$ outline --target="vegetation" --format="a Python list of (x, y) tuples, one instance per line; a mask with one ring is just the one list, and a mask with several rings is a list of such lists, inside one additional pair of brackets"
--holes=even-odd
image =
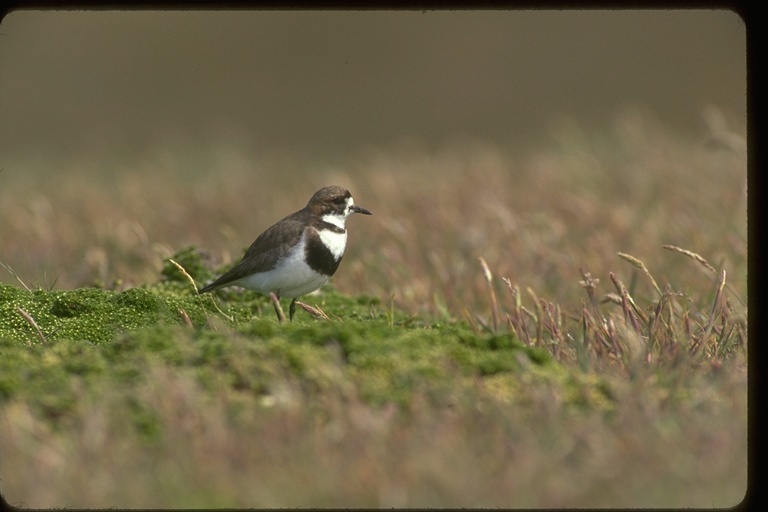
[[(549, 144), (523, 159), (473, 142), (435, 151), (410, 146), (360, 154), (339, 170), (284, 160), (285, 175), (271, 172), (278, 163), (256, 163), (229, 152), (205, 177), (188, 172), (184, 164), (164, 160), (166, 168), (132, 168), (106, 180), (85, 170), (77, 180), (52, 177), (47, 185), (25, 190), (8, 169), (0, 177), (0, 212), (7, 221), (2, 261), (7, 271), (0, 286), (0, 491), (11, 504), (35, 507), (277, 507), (310, 506), (621, 507), (732, 506), (746, 492), (747, 338), (745, 159), (742, 149), (679, 139), (645, 117), (625, 115), (608, 132), (587, 134), (572, 125), (555, 130)], [(234, 288), (198, 296), (195, 287), (238, 258), (256, 233), (302, 204), (317, 185), (344, 184), (375, 217), (349, 220), (350, 244), (337, 276), (319, 294), (305, 296), (293, 323), (278, 324), (268, 298)]]

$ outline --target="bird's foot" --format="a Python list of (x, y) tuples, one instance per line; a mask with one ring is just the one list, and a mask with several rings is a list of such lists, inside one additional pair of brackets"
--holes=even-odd
[[(273, 292), (269, 292), (269, 296), (273, 303), (275, 311), (277, 315), (278, 319), (281, 323), (285, 321), (285, 317), (284, 313), (280, 304), (279, 297)], [(293, 302), (291, 305), (292, 309), (294, 308)], [(291, 317), (293, 316), (291, 310)]]

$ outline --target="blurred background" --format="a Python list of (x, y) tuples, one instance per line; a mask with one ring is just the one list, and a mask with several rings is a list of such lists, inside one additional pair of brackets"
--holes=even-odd
[(428, 148), (473, 138), (519, 151), (545, 140), (552, 123), (566, 117), (585, 127), (605, 125), (623, 107), (643, 109), (677, 132), (697, 134), (705, 130), (701, 111), (714, 105), (722, 112), (732, 129), (744, 133), (746, 122), (746, 29), (739, 15), (725, 10), (645, 11), (289, 12), (18, 11), (7, 14), (0, 27), (0, 166), (7, 174), (51, 171), (67, 161), (105, 162), (105, 173), (116, 160), (128, 163), (166, 152), (205, 153), (207, 148), (227, 146), (256, 155), (285, 154), (310, 161), (338, 162), (365, 147), (387, 148), (402, 143)]
[[(738, 275), (745, 264), (746, 33), (741, 17), (727, 10), (667, 11), (282, 12), (22, 11), (9, 13), (0, 26), (0, 227), (3, 242), (0, 260), (33, 286), (64, 289), (90, 285), (138, 286), (157, 281), (164, 259), (190, 244), (210, 254), (212, 268), (236, 261), (254, 238), (269, 225), (304, 205), (315, 189), (332, 183), (347, 187), (375, 217), (352, 220), (348, 258), (333, 282), (341, 291), (399, 297), (407, 307), (441, 310), (440, 296), (456, 311), (486, 294), (476, 261), (481, 254), (496, 273), (564, 300), (569, 289), (580, 303), (579, 267), (601, 272), (614, 267), (617, 251), (634, 252), (673, 278), (681, 275), (659, 246), (677, 244), (725, 262)], [(1, 282), (17, 283), (13, 274), (0, 270)]]
[[(113, 394), (86, 372), (71, 381), (75, 418), (47, 413), (57, 428), (38, 427), (28, 409), (5, 407), (10, 433), (1, 435), (5, 467), (23, 470), (0, 475), (6, 500), (31, 506), (177, 508), (179, 495), (197, 507), (281, 506), (314, 503), (374, 506), (440, 506), (457, 496), (474, 506), (551, 507), (726, 507), (743, 499), (747, 478), (745, 353), (725, 360), (745, 343), (747, 302), (746, 117), (746, 28), (738, 15), (725, 10), (625, 11), (329, 12), (141, 12), (13, 11), (0, 23), (0, 284), (56, 291), (94, 285), (116, 290), (158, 283), (166, 259), (190, 244), (200, 250), (205, 266), (217, 270), (240, 259), (260, 231), (299, 208), (323, 184), (345, 185), (374, 216), (353, 216), (344, 260), (329, 285), (345, 294), (378, 299), (377, 312), (392, 307), (409, 313), (404, 325), (459, 320), (503, 334), (509, 325), (579, 371), (543, 381), (529, 364), (509, 381), (461, 376), (453, 359), (433, 359), (458, 387), (421, 384), (422, 362), (406, 373), (372, 373), (374, 385), (391, 378), (424, 388), (424, 400), (414, 399), (406, 423), (336, 394), (336, 385), (262, 423), (263, 396), (223, 376), (239, 389), (199, 400), (190, 374), (154, 358), (146, 383)], [(625, 287), (642, 312), (661, 311), (647, 355), (620, 373), (596, 333), (613, 329), (637, 357), (644, 353), (615, 292)], [(143, 425), (166, 424), (172, 443), (123, 438), (126, 411)], [(40, 361), (50, 390), (47, 367), (59, 361), (81, 373), (58, 346), (44, 353), (36, 342), (27, 351)], [(212, 326), (244, 348), (261, 329), (232, 330), (213, 316)], [(693, 349), (712, 357), (691, 367), (677, 354)], [(518, 402), (475, 400), (485, 386)], [(581, 353), (591, 335), (598, 359), (584, 367)], [(337, 382), (310, 357), (311, 374), (324, 382)], [(603, 301), (588, 330), (585, 305)], [(358, 382), (370, 379), (353, 366), (340, 369)], [(600, 394), (619, 407), (591, 409)], [(336, 315), (318, 295), (302, 299)], [(267, 298), (252, 305), (273, 319)], [(295, 389), (315, 389), (314, 380), (301, 381)], [(114, 458), (131, 454), (115, 473)], [(313, 354), (290, 342), (292, 354)], [(130, 408), (112, 399), (130, 396)], [(298, 322), (315, 322), (300, 310)], [(222, 357), (220, 368), (235, 369)]]

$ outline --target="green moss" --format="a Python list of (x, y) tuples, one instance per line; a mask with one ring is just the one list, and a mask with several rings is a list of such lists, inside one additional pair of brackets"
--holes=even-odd
[[(406, 407), (415, 396), (426, 396), (437, 403), (451, 403), (460, 393), (471, 393), (478, 380), (497, 383), (486, 390), (504, 400), (521, 400), (521, 391), (537, 369), (536, 378), (560, 383), (568, 400), (585, 407), (602, 407), (610, 400), (597, 382), (569, 382), (561, 377), (568, 374), (544, 350), (523, 346), (511, 333), (476, 334), (466, 322), (445, 320), (433, 324), (392, 308), (371, 297), (347, 297), (326, 286), (322, 294), (305, 297), (304, 301), (325, 311), (333, 320), (317, 320), (299, 308), (294, 323), (278, 324), (268, 297), (235, 289), (219, 294), (198, 295), (187, 279), (166, 266), (161, 282), (120, 292), (91, 288), (68, 291), (28, 291), (0, 284), (0, 400), (24, 399), (45, 417), (62, 419), (78, 405), (81, 394), (118, 390), (127, 396), (150, 377), (149, 368), (158, 365), (191, 376), (204, 390), (258, 396), (275, 394), (287, 378), (312, 402), (327, 393), (347, 394), (375, 404), (396, 403)], [(125, 409), (133, 419), (127, 421), (148, 438), (158, 438), (158, 424), (150, 405), (137, 402)], [(174, 256), (196, 280), (205, 274), (198, 252), (188, 249)]]
[(201, 326), (205, 324), (209, 313), (203, 301), (196, 297), (187, 297), (165, 293), (156, 293), (154, 289), (136, 288), (120, 292), (90, 288), (86, 288), (70, 291), (24, 291), (5, 285), (0, 285), (0, 337), (30, 344), (60, 340), (83, 340), (95, 343), (106, 343), (112, 341), (118, 333), (131, 331), (158, 324), (164, 325), (181, 324), (188, 320), (194, 325)]
[(94, 310), (94, 306), (91, 301), (83, 300), (83, 299), (73, 294), (67, 297), (59, 297), (54, 300), (51, 309), (51, 313), (55, 316), (62, 318), (69, 318), (76, 317)]
[[(213, 276), (212, 272), (204, 265), (203, 256), (196, 248), (191, 246), (183, 249), (174, 254), (171, 258), (183, 268), (197, 283), (209, 279)], [(185, 283), (189, 283), (188, 278), (169, 260), (165, 260), (161, 274), (166, 280)]]

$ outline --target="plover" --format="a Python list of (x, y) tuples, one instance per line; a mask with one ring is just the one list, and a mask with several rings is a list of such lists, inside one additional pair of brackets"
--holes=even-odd
[(336, 271), (343, 256), (347, 240), (346, 219), (353, 213), (372, 215), (370, 211), (355, 204), (349, 191), (339, 186), (328, 186), (316, 191), (304, 208), (284, 218), (266, 230), (255, 240), (239, 263), (199, 291), (203, 293), (234, 285), (272, 295), (278, 317), (282, 321), (279, 298), (292, 298), (289, 311), (291, 321), (295, 312), (296, 298), (322, 287)]

